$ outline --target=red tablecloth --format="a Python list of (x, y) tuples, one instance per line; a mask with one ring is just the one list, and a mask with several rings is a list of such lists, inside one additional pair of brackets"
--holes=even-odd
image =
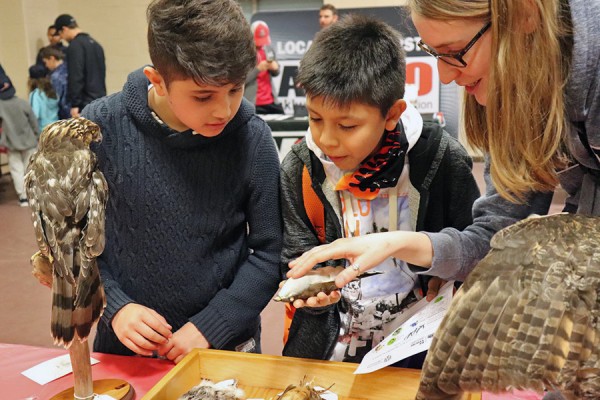
[[(45, 348), (11, 344), (0, 344), (0, 400), (45, 400), (73, 386), (73, 378), (71, 373), (45, 385), (39, 385), (20, 373), (42, 362), (67, 353), (64, 349)], [(92, 357), (101, 362), (92, 366), (92, 372), (94, 380), (113, 378), (126, 380), (133, 386), (136, 392), (136, 399), (140, 399), (148, 391), (169, 371), (175, 366), (171, 361), (138, 357), (128, 357), (99, 353), (91, 353)], [(530, 392), (516, 392), (511, 394), (497, 395), (486, 393), (482, 396), (483, 400), (506, 400), (510, 399), (529, 400), (538, 400), (543, 396)]]
[[(69, 374), (45, 385), (39, 385), (20, 373), (42, 362), (67, 353), (64, 349), (45, 348), (21, 345), (7, 344), (0, 344), (0, 399), (5, 400), (42, 400), (47, 399), (73, 386), (73, 375)], [(132, 385), (136, 392), (136, 399), (139, 399), (163, 377), (174, 365), (171, 361), (138, 357), (128, 357), (99, 353), (92, 353), (91, 356), (101, 362), (92, 366), (93, 380), (113, 378), (124, 379)]]

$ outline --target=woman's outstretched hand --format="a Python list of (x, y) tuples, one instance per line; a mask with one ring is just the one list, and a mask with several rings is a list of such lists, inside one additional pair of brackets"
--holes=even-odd
[(427, 267), (431, 265), (432, 257), (432, 246), (428, 237), (424, 233), (403, 231), (391, 231), (350, 238), (339, 239), (331, 243), (313, 248), (289, 263), (290, 270), (287, 274), (287, 277), (298, 278), (304, 275), (317, 264), (330, 260), (345, 259), (351, 264), (336, 277), (336, 285), (341, 288), (362, 273), (378, 265), (389, 257), (396, 257), (412, 264)]

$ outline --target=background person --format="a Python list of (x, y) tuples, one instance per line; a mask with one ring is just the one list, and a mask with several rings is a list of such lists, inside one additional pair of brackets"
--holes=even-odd
[(254, 42), (256, 47), (257, 59), (257, 63), (253, 70), (248, 74), (245, 85), (244, 96), (251, 102), (255, 104), (257, 114), (283, 114), (283, 108), (277, 101), (277, 97), (273, 83), (272, 77), (279, 75), (280, 71), (279, 64), (276, 59), (276, 54), (273, 48), (270, 46), (271, 42), (270, 34), (268, 25), (263, 21), (254, 21), (251, 26), (254, 37)]
[(69, 42), (66, 53), (68, 72), (68, 102), (71, 106), (71, 117), (78, 117), (82, 109), (92, 101), (106, 95), (105, 74), (106, 76), (105, 58), (102, 46), (87, 33), (82, 32), (74, 18), (67, 14), (62, 14), (56, 18), (54, 25), (61, 38)]
[(42, 57), (42, 53), (44, 49), (52, 48), (63, 53), (63, 55), (66, 51), (66, 47), (62, 42), (60, 35), (57, 31), (55, 25), (50, 25), (47, 30), (47, 36), (49, 44), (39, 49), (38, 53), (36, 57), (36, 65), (43, 66), (46, 70), (46, 74), (49, 74), (51, 72), (45, 65)]
[(58, 101), (56, 93), (46, 73), (46, 68), (34, 63), (29, 69), (29, 73), (28, 86), (30, 91), (29, 100), (31, 107), (37, 117), (38, 125), (41, 131), (49, 124), (58, 120)]
[[(19, 200), (20, 207), (27, 207), (28, 203), (24, 188), (24, 179), (26, 168), (30, 158), (36, 150), (39, 133), (40, 133), (36, 117), (28, 102), (14, 95), (15, 91), (9, 78), (0, 65), (0, 88), (4, 88), (0, 93), (0, 120), (2, 123), (2, 135), (0, 135), (0, 146), (8, 148), (8, 164), (13, 184)], [(8, 95), (12, 93), (10, 97)]]
[(68, 73), (67, 65), (64, 59), (64, 54), (56, 49), (49, 47), (42, 50), (42, 58), (47, 69), (51, 71), (50, 76), (50, 80), (58, 98), (58, 115), (59, 119), (65, 119), (70, 118), (71, 107), (67, 99)]
[(0, 64), (0, 100), (6, 100), (12, 98), (16, 92), (14, 87), (10, 79)]
[(319, 22), (321, 30), (329, 26), (334, 23), (338, 21), (338, 12), (335, 6), (331, 4), (324, 4), (319, 11)]

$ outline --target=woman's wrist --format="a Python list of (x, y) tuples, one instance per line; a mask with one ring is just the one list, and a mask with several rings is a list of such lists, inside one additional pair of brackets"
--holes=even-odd
[(433, 257), (433, 248), (430, 238), (425, 234), (421, 232), (399, 231), (395, 231), (393, 236), (389, 238), (388, 243), (394, 250), (393, 256), (397, 258), (405, 261), (411, 264), (425, 268), (429, 268), (431, 266)]

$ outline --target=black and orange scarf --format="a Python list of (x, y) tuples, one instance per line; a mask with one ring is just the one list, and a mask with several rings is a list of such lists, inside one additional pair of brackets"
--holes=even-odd
[(356, 198), (367, 200), (371, 200), (375, 199), (382, 188), (388, 188), (396, 186), (403, 169), (406, 155), (409, 145), (402, 123), (398, 123), (395, 131), (385, 131), (383, 142), (378, 152), (364, 161), (354, 172), (346, 174), (340, 179), (336, 185), (335, 190), (348, 190)]

